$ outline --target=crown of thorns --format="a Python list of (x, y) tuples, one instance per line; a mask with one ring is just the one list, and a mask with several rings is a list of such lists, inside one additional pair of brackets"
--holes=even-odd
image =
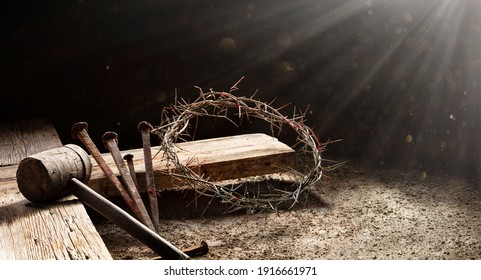
[[(321, 153), (325, 150), (325, 146), (331, 142), (321, 143), (310, 127), (304, 124), (306, 110), (297, 112), (295, 108), (292, 117), (288, 117), (279, 112), (288, 105), (278, 108), (274, 108), (271, 103), (265, 103), (254, 99), (255, 94), (250, 97), (235, 96), (233, 92), (238, 90), (237, 86), (241, 79), (227, 92), (218, 92), (211, 89), (206, 93), (199, 87), (199, 97), (192, 102), (176, 99), (173, 105), (163, 108), (161, 123), (151, 131), (160, 137), (160, 150), (168, 164), (172, 163), (175, 167), (170, 174), (175, 180), (175, 186), (190, 187), (199, 194), (221, 199), (222, 203), (227, 204), (229, 212), (244, 209), (250, 213), (264, 211), (276, 211), (290, 209), (298, 203), (303, 193), (311, 186), (320, 180), (326, 168), (322, 166)], [(187, 164), (182, 163), (178, 158), (175, 146), (178, 140), (187, 137), (192, 138), (189, 133), (190, 121), (195, 118), (202, 117), (222, 118), (238, 126), (231, 116), (232, 112), (239, 117), (262, 119), (270, 125), (271, 134), (280, 133), (285, 125), (293, 129), (297, 134), (296, 144), (292, 147), (303, 163), (301, 170), (287, 170), (295, 179), (283, 184), (274, 184), (262, 180), (257, 182), (228, 184), (211, 181), (201, 174), (197, 174), (193, 169), (188, 167), (195, 159), (190, 160)]]

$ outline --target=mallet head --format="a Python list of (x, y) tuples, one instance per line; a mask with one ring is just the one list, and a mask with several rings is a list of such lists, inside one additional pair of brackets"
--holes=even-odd
[(48, 150), (28, 157), (22, 160), (19, 165), (16, 173), (18, 187), (23, 196), (29, 200), (36, 203), (44, 203), (54, 201), (68, 194), (66, 186), (71, 178), (76, 178), (86, 184), (90, 178), (92, 166), (89, 156), (82, 148), (76, 145), (70, 144), (62, 147)]

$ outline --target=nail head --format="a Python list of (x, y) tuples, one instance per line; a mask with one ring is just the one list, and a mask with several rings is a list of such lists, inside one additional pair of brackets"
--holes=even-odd
[(74, 124), (71, 130), (71, 134), (72, 138), (76, 140), (80, 138), (78, 136), (80, 131), (85, 130), (87, 131), (88, 129), (88, 124), (85, 122), (78, 122)]
[(150, 123), (146, 121), (143, 121), (138, 124), (138, 128), (139, 132), (141, 132), (147, 129), (149, 130), (149, 133), (153, 128), (153, 127)]
[(108, 131), (103, 134), (102, 139), (104, 145), (108, 150), (109, 148), (108, 142), (109, 143), (111, 141), (115, 141), (116, 145), (118, 142), (118, 134), (114, 132), (110, 131)]
[(126, 154), (123, 158), (123, 159), (128, 161), (132, 160), (134, 156), (131, 154)]

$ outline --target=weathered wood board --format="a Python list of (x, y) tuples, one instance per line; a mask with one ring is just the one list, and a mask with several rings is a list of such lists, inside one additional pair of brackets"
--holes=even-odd
[(88, 216), (82, 204), (77, 200), (71, 197), (59, 202), (42, 206), (35, 206), (30, 203), (15, 189), (3, 189), (0, 195), (0, 259), (25, 259), (29, 260), (36, 259), (84, 260), (93, 259), (111, 259), (111, 256)]
[(33, 205), (21, 195), (17, 188), (15, 176), (18, 162), (25, 157), (52, 148), (61, 146), (62, 144), (54, 128), (48, 120), (38, 120), (5, 124), (0, 124), (0, 184), (0, 259), (108, 259), (112, 259), (110, 254), (87, 214), (83, 205), (73, 197), (69, 197), (58, 203), (40, 206)]
[[(294, 169), (294, 150), (277, 139), (261, 133), (257, 133), (178, 143), (176, 147), (177, 155), (181, 162), (200, 174), (212, 181), (219, 181), (288, 171), (290, 167)], [(159, 190), (173, 187), (172, 176), (169, 176), (169, 167), (158, 147), (152, 147), (153, 163), (156, 186)], [(105, 196), (118, 195), (115, 189), (107, 179), (92, 158), (93, 165), (91, 178), (88, 184), (92, 189)], [(121, 151), (123, 155), (132, 154), (140, 190), (145, 192), (145, 170), (143, 153), (142, 149)], [(103, 157), (115, 174), (119, 176), (118, 170), (110, 154), (102, 154)], [(170, 169), (174, 168), (171, 162)]]
[(11, 123), (0, 123), (0, 166), (6, 166), (19, 163), (23, 158), (41, 151), (61, 146), (62, 144), (55, 129), (47, 119), (36, 119), (29, 121), (23, 121)]

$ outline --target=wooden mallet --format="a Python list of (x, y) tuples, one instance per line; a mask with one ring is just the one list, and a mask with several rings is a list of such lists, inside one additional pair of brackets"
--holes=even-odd
[(16, 175), (18, 187), (21, 193), (30, 201), (36, 203), (46, 203), (55, 201), (69, 194), (73, 194), (80, 200), (124, 230), (150, 248), (164, 259), (189, 259), (188, 255), (181, 251), (150, 229), (123, 210), (88, 187), (86, 184), (90, 178), (92, 166), (89, 156), (82, 148), (76, 145), (70, 144), (62, 147), (49, 150), (27, 157), (20, 162)]

